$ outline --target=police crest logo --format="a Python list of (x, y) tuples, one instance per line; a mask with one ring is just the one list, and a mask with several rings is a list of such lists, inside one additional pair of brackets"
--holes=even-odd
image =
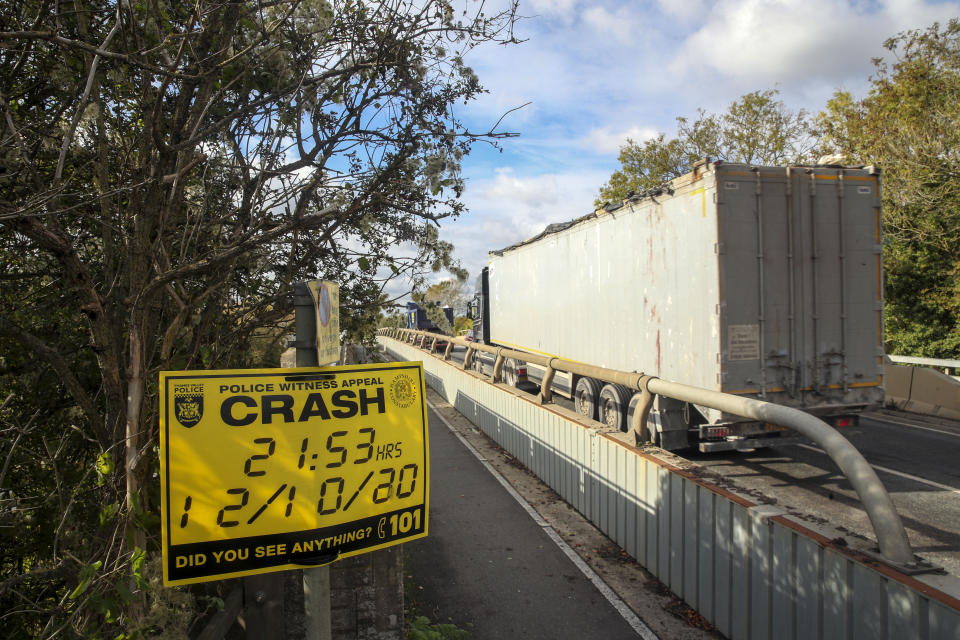
[(174, 408), (176, 417), (180, 424), (187, 428), (191, 428), (198, 424), (202, 418), (204, 406), (203, 397), (203, 385), (195, 384), (190, 384), (186, 385), (175, 385), (174, 390)]
[(408, 408), (417, 398), (417, 390), (414, 381), (408, 376), (404, 374), (400, 374), (395, 377), (390, 387), (390, 398), (393, 404), (400, 408)]

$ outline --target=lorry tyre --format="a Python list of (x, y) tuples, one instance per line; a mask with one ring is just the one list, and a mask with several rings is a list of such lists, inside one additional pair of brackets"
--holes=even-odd
[(630, 403), (631, 391), (625, 387), (617, 384), (605, 384), (601, 390), (598, 405), (599, 421), (609, 428), (622, 432), (628, 431), (627, 410)]
[(576, 412), (592, 420), (596, 420), (600, 388), (600, 384), (592, 378), (580, 377), (575, 385), (574, 404)]
[(519, 377), (517, 373), (519, 366), (518, 360), (508, 358), (505, 360), (503, 368), (503, 380), (506, 385), (513, 387), (518, 387)]

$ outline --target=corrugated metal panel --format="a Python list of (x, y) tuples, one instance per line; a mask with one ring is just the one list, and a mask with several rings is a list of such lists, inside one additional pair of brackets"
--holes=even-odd
[(735, 638), (747, 638), (751, 611), (750, 588), (750, 531), (749, 514), (744, 508), (733, 508), (731, 515), (731, 568), (730, 637)]
[(819, 637), (821, 628), (822, 612), (823, 557), (822, 548), (810, 539), (797, 536), (796, 541), (796, 552), (795, 556), (796, 594), (795, 606), (796, 616), (796, 635), (798, 639)]
[(733, 563), (732, 516), (733, 504), (725, 500), (719, 500), (715, 502), (714, 518), (715, 526), (713, 599), (715, 610), (712, 619), (714, 624), (721, 633), (728, 637), (732, 635), (732, 627), (731, 616), (733, 593)]
[(825, 640), (846, 640), (848, 636), (848, 628), (851, 624), (852, 605), (850, 601), (850, 587), (852, 572), (852, 567), (845, 557), (828, 550), (825, 554), (825, 561), (823, 581), (823, 625), (821, 630), (822, 636)]
[(661, 506), (659, 499), (660, 491), (660, 475), (666, 471), (661, 467), (651, 463), (645, 458), (644, 463), (646, 470), (646, 499), (649, 510), (649, 516), (646, 522), (646, 555), (643, 562), (644, 566), (655, 575), (660, 576), (661, 567), (666, 568), (666, 563), (661, 563), (659, 551), (660, 528), (661, 522), (666, 523), (668, 519), (660, 517), (665, 511)]
[(679, 536), (683, 541), (683, 589), (680, 594), (682, 598), (696, 608), (698, 599), (699, 529), (701, 525), (699, 520), (698, 497), (698, 487), (694, 482), (685, 479), (683, 483), (683, 527)]
[(697, 581), (698, 587), (696, 601), (690, 604), (706, 618), (711, 619), (715, 618), (715, 606), (714, 597), (717, 543), (714, 535), (716, 530), (715, 520), (716, 516), (715, 494), (701, 486), (697, 486), (698, 506), (697, 515), (698, 529), (697, 533), (698, 555), (697, 567), (698, 571)]
[(750, 638), (764, 638), (771, 637), (770, 594), (770, 587), (773, 574), (771, 553), (772, 549), (772, 525), (768, 519), (768, 510), (763, 507), (749, 509), (749, 560)]
[(960, 627), (960, 622), (956, 611), (940, 604), (935, 602), (930, 602), (927, 619), (929, 624), (929, 640), (957, 640)]
[(771, 627), (782, 640), (796, 640), (796, 557), (794, 548), (796, 537), (790, 529), (772, 526), (771, 558), (775, 564), (771, 568)]
[(643, 547), (643, 541), (640, 535), (644, 508), (641, 502), (640, 471), (641, 459), (635, 456), (626, 456), (625, 463), (626, 474), (624, 488), (625, 502), (624, 506), (625, 518), (624, 540), (621, 544), (630, 557), (637, 559), (641, 557), (640, 551)]
[[(626, 446), (602, 435), (602, 429), (590, 428), (411, 347), (391, 340), (388, 344), (400, 360), (424, 360), (426, 378), (461, 412), (523, 463), (699, 612), (725, 636), (739, 640), (823, 639), (956, 640), (960, 637), (960, 611), (943, 603), (957, 601), (960, 590), (942, 578), (926, 586), (926, 593), (915, 588), (915, 582), (884, 575), (780, 521), (781, 509), (765, 506), (745, 506), (725, 493), (665, 467)], [(934, 585), (952, 590), (934, 598)]]
[[(917, 593), (897, 583), (891, 583), (886, 585), (889, 626), (886, 637), (892, 640), (920, 640), (922, 636), (920, 630), (920, 599)], [(960, 628), (955, 631), (960, 635)]]

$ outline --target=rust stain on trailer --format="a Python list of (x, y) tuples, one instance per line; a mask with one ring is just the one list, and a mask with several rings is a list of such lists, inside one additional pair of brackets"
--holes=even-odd
[(659, 327), (657, 331), (656, 344), (656, 366), (657, 376), (661, 375), (661, 332)]

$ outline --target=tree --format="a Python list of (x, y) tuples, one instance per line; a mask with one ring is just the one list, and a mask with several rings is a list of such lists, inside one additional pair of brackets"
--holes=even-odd
[(805, 110), (793, 111), (777, 98), (779, 92), (775, 89), (748, 93), (732, 103), (724, 114), (716, 115), (699, 109), (696, 120), (678, 117), (678, 137), (667, 139), (663, 133), (640, 144), (629, 139), (620, 151), (621, 169), (613, 173), (609, 182), (601, 187), (599, 201), (619, 201), (634, 193), (640, 193), (660, 186), (665, 182), (689, 172), (695, 162), (707, 156), (726, 161), (760, 165), (773, 165), (802, 161), (814, 149), (816, 138)]
[(457, 278), (444, 280), (427, 288), (423, 295), (423, 301), (430, 303), (438, 304), (442, 307), (452, 307), (456, 315), (462, 315), (466, 312), (469, 301), (473, 297), (466, 280), (467, 274), (462, 272), (463, 278)]
[[(340, 282), (343, 328), (356, 335), (372, 335), (388, 279), (402, 275), (421, 283), (427, 269), (457, 268), (448, 245), (437, 240), (438, 222), (461, 213), (459, 163), (474, 142), (508, 134), (468, 131), (456, 117), (455, 105), (476, 97), (483, 89), (462, 55), (485, 42), (513, 43), (514, 7), (492, 14), (457, 15), (447, 0), (285, 0), (268, 4), (213, 0), (190, 3), (131, 3), (102, 0), (65, 4), (27, 0), (7, 5), (0, 14), (0, 272), (4, 282), (0, 319), (0, 399), (13, 394), (0, 411), (8, 470), (0, 505), (15, 527), (3, 549), (0, 598), (8, 620), (19, 619), (18, 636), (103, 635), (150, 630), (146, 572), (157, 548), (156, 507), (157, 371), (170, 369), (242, 367), (280, 338), (290, 314), (290, 284), (317, 276)], [(394, 249), (403, 244), (417, 246), (417, 256), (404, 258)], [(32, 525), (13, 513), (32, 513)]]
[(618, 159), (622, 167), (612, 174), (608, 183), (600, 188), (600, 199), (607, 201), (619, 201), (635, 193), (641, 193), (655, 188), (672, 179), (683, 175), (693, 162), (684, 150), (681, 141), (677, 139), (666, 140), (665, 134), (660, 133), (656, 138), (649, 139), (640, 144), (628, 138), (627, 144), (621, 147)]
[(883, 204), (887, 350), (892, 353), (948, 358), (960, 355), (960, 136), (960, 23), (955, 18), (944, 27), (934, 23), (929, 29), (904, 32), (884, 43), (896, 61), (875, 60), (876, 73), (867, 96), (857, 101), (849, 92), (837, 91), (816, 121), (823, 133), (825, 149), (849, 157), (853, 163), (876, 164), (883, 169)]
[(473, 319), (465, 316), (459, 316), (455, 318), (453, 329), (454, 331), (454, 335), (460, 335), (461, 332), (464, 332), (473, 328)]

